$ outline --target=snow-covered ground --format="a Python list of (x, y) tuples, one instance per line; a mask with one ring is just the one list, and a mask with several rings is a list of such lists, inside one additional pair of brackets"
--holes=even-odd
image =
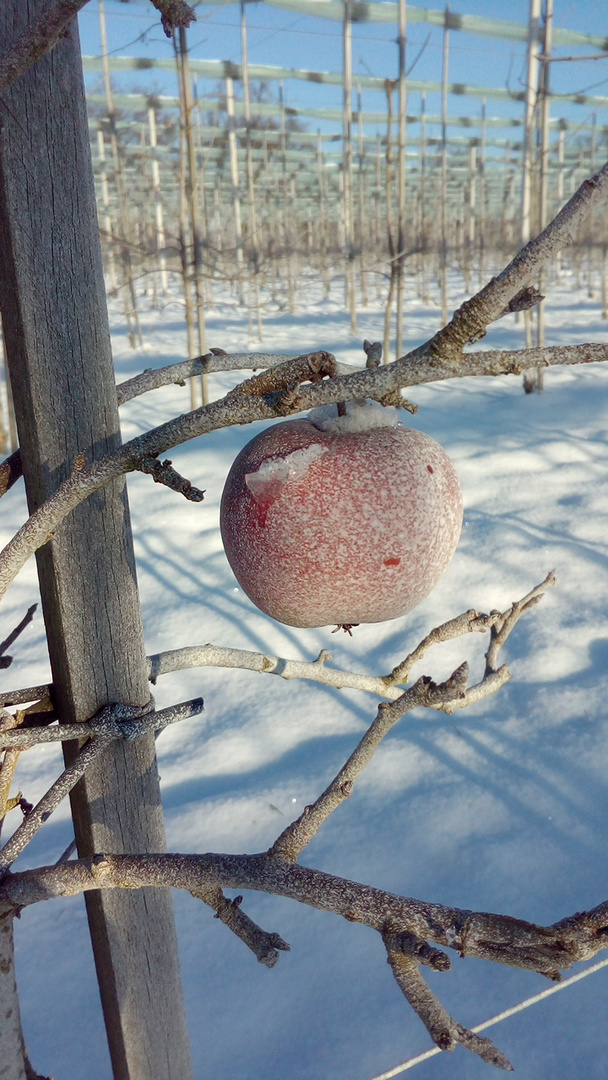
[[(547, 371), (544, 393), (524, 396), (518, 377), (456, 380), (414, 390), (419, 413), (403, 420), (439, 439), (457, 466), (464, 495), (465, 523), (458, 551), (436, 590), (416, 611), (396, 621), (357, 628), (352, 638), (323, 629), (295, 630), (262, 616), (238, 588), (225, 559), (218, 530), (218, 507), (224, 479), (235, 454), (254, 434), (251, 428), (222, 430), (172, 451), (174, 466), (207, 494), (196, 506), (138, 474), (128, 479), (148, 652), (207, 642), (311, 660), (326, 647), (340, 669), (386, 674), (430, 627), (468, 608), (504, 608), (556, 568), (558, 584), (514, 632), (505, 651), (513, 679), (495, 698), (453, 716), (418, 710), (394, 729), (346, 804), (335, 813), (303, 856), (302, 862), (405, 895), (547, 923), (607, 899), (606, 846), (608, 742), (608, 365)], [(386, 965), (383, 947), (375, 932), (281, 899), (246, 893), (246, 909), (264, 928), (279, 932), (293, 947), (269, 972), (201, 904), (185, 894), (174, 896), (197, 1080), (368, 1080), (431, 1045), (428, 1036), (401, 996)], [(201, 669), (164, 676), (154, 691), (159, 706), (203, 693), (205, 714), (166, 731), (158, 740), (169, 850), (253, 852), (265, 848), (337, 770), (375, 714), (377, 699), (368, 694), (243, 672)], [(110, 1072), (82, 899), (30, 907), (17, 925), (18, 971), (27, 1041), (35, 1068), (63, 1080), (107, 1080)], [(489, 1031), (524, 1080), (605, 1078), (608, 1042), (606, 969)], [(434, 990), (458, 1019), (471, 1026), (548, 986), (543, 977), (454, 956), (452, 972), (428, 976)], [(325, 301), (311, 280), (298, 314), (266, 317), (264, 346), (276, 352), (329, 348), (344, 362), (363, 364), (362, 345), (352, 337), (339, 288)], [(159, 311), (142, 310), (146, 348), (131, 351), (118, 305), (111, 305), (117, 380), (186, 357), (183, 309), (174, 301)], [(599, 305), (565, 275), (547, 299), (547, 344), (608, 340)], [(189, 408), (189, 391), (175, 386), (149, 394), (123, 407), (125, 439)], [(12, 650), (16, 660), (1, 685), (36, 685), (49, 677), (40, 615)], [(469, 1080), (490, 1074), (490, 1067), (460, 1048), (416, 1066), (419, 1080)], [(227, 304), (208, 316), (208, 344), (233, 351), (260, 347), (247, 338), (247, 316)], [(443, 678), (465, 657), (481, 672), (485, 638), (475, 637), (436, 648), (416, 673)], [(30, 801), (40, 796), (59, 768), (58, 749), (40, 748), (23, 755), (18, 782)], [(17, 866), (45, 863), (57, 858), (71, 838), (67, 806), (57, 813)], [(3, 604), (0, 638), (18, 621), (37, 594), (33, 561), (16, 580)], [(425, 307), (411, 294), (406, 315), (408, 346), (424, 341), (439, 325), (438, 307)], [(1, 501), (0, 539), (4, 543), (24, 518), (24, 496), (19, 485)], [(482, 347), (522, 347), (522, 330), (511, 316), (492, 328)], [(360, 339), (382, 337), (382, 311), (378, 304), (360, 312)], [(231, 376), (211, 376), (212, 397), (234, 384)], [(464, 297), (454, 280), (453, 304)]]

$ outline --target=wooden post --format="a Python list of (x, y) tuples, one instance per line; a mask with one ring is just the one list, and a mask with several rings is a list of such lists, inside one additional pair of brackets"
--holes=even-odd
[(429, 247), (428, 226), (426, 209), (427, 170), (426, 166), (427, 158), (426, 100), (426, 91), (421, 91), (421, 112), (420, 116), (421, 122), (420, 149), (420, 176), (419, 185), (421, 205), (422, 268), (421, 298), (423, 303), (429, 305), (429, 281), (427, 252)]
[(359, 264), (362, 307), (367, 308), (368, 304), (367, 283), (367, 275), (365, 271), (365, 265), (369, 258), (368, 253), (371, 242), (371, 230), (366, 229), (366, 207), (369, 214), (371, 200), (366, 200), (366, 178), (362, 99), (361, 89), (358, 85), (357, 92), (358, 151), (358, 223), (359, 231), (358, 246), (360, 254)]
[[(199, 183), (194, 135), (192, 122), (194, 105), (192, 91), (188, 52), (186, 28), (180, 27), (178, 31), (178, 44), (177, 49), (180, 90), (180, 99), (187, 158), (186, 190), (190, 216), (193, 246), (193, 280), (196, 303), (198, 355), (203, 355), (207, 352), (206, 335), (205, 308), (203, 290), (203, 240), (199, 204)], [(204, 372), (201, 376), (202, 405), (208, 404), (208, 377)]]
[(247, 35), (245, 7), (245, 0), (241, 0), (241, 36), (242, 70), (244, 115), (246, 127), (246, 166), (248, 222), (248, 253), (252, 264), (253, 278), (253, 303), (250, 295), (249, 303), (250, 321), (252, 308), (255, 307), (257, 322), (257, 332), (258, 340), (262, 341), (263, 337), (259, 281), (260, 263), (255, 197), (252, 150), (251, 141), (251, 109), (248, 64)]
[(353, 334), (358, 334), (354, 268), (354, 241), (352, 151), (352, 39), (351, 0), (344, 0), (343, 41), (343, 212), (345, 247), (345, 264), (346, 287), (345, 292), (346, 306), (350, 313), (351, 329)]
[(441, 174), (441, 228), (440, 251), (440, 283), (442, 314), (442, 326), (446, 326), (448, 319), (447, 282), (447, 259), (448, 243), (447, 232), (448, 226), (447, 185), (447, 99), (449, 52), (449, 5), (446, 4), (444, 21), (442, 80), (442, 113)]
[(233, 81), (231, 77), (227, 77), (225, 81), (226, 91), (226, 101), (231, 188), (231, 198), (236, 256), (237, 282), (239, 302), (244, 303), (242, 280), (243, 274), (243, 247), (240, 190), (236, 136)]
[(105, 147), (104, 125), (100, 124), (97, 131), (97, 141), (101, 188), (101, 194), (103, 210), (103, 226), (105, 234), (105, 245), (107, 257), (107, 267), (110, 287), (113, 292), (118, 292), (118, 281), (114, 253), (114, 243), (110, 208), (110, 204)]
[(116, 114), (113, 101), (107, 44), (104, 0), (98, 0), (98, 9), (102, 60), (110, 139), (114, 164), (114, 175), (118, 207), (118, 226), (117, 231), (121, 240), (121, 256), (125, 275), (124, 296), (125, 312), (129, 329), (130, 342), (132, 347), (143, 344), (143, 337), (140, 323), (130, 247), (131, 233), (128, 202), (125, 196), (122, 167), (120, 159), (116, 122)]
[(152, 183), (154, 198), (155, 220), (155, 242), (161, 286), (161, 292), (164, 297), (168, 291), (168, 280), (165, 251), (165, 231), (164, 227), (162, 195), (157, 147), (156, 110), (151, 106), (148, 110), (148, 121), (150, 140)]
[(286, 253), (288, 290), (288, 309), (291, 314), (295, 312), (294, 252), (293, 247), (293, 233), (291, 211), (288, 193), (288, 180), (286, 146), (287, 142), (286, 135), (286, 123), (282, 80), (279, 84), (280, 133), (282, 168), (282, 178), (283, 184), (281, 198), (281, 205), (283, 225), (284, 249)]
[(480, 152), (478, 162), (479, 192), (478, 213), (479, 254), (478, 267), (478, 286), (481, 290), (486, 279), (485, 261), (486, 249), (488, 243), (486, 235), (488, 214), (487, 213), (486, 155), (486, 100), (484, 96), (481, 100), (480, 135)]
[(405, 263), (405, 253), (406, 209), (405, 205), (406, 195), (406, 112), (407, 104), (405, 59), (406, 61), (406, 0), (399, 0), (398, 18), (399, 22), (398, 43), (399, 71), (398, 94), (399, 100), (398, 137), (398, 158), (397, 181), (398, 190), (397, 203), (397, 259), (395, 268), (397, 273), (396, 316), (396, 358), (402, 357), (403, 351), (403, 294)]
[[(553, 0), (545, 0), (541, 79), (541, 108), (540, 123), (541, 133), (539, 212), (538, 228), (543, 230), (548, 220), (548, 185), (550, 132), (549, 127), (550, 110), (549, 99), (550, 69), (550, 59), (552, 48), (553, 18)], [(542, 348), (545, 344), (545, 309), (542, 302), (537, 308), (537, 347)], [(536, 386), (539, 391), (543, 388), (543, 367), (538, 367), (536, 371)], [(544, 290), (543, 273), (539, 275), (538, 288), (542, 295)]]
[[(80, 452), (87, 460), (117, 448), (120, 440), (77, 24), (75, 20), (59, 43), (2, 96), (2, 125), (0, 131), (0, 246), (3, 253), (0, 300), (30, 511), (43, 503), (70, 473)], [(38, 569), (57, 711), (65, 722), (87, 720), (109, 701), (143, 706), (149, 696), (125, 482), (110, 485), (75, 510), (38, 555)], [(172, 909), (168, 890), (88, 892), (87, 909), (115, 1080), (183, 1080), (192, 1076)], [(154, 743), (152, 736), (133, 743), (113, 743), (74, 791), (72, 807), (79, 854), (163, 851), (165, 839)], [(18, 5), (0, 6), (0, 49), (6, 47), (42, 9), (44, 0), (24, 0)]]
[[(529, 242), (531, 234), (531, 206), (535, 121), (538, 85), (538, 36), (541, 7), (541, 0), (530, 0), (526, 88), (524, 122), (524, 136), (522, 192), (521, 231), (520, 237), (522, 246)], [(526, 348), (532, 347), (532, 336), (530, 312), (523, 312)], [(527, 388), (527, 377), (524, 372), (524, 387)]]

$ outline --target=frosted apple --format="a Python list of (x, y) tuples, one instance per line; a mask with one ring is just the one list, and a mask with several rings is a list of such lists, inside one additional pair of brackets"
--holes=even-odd
[(253, 438), (238, 455), (229, 473), (222, 496), (220, 522), (225, 551), (236, 578), (248, 597), (265, 613), (291, 626), (351, 625), (393, 619), (413, 609), (431, 592), (450, 562), (459, 538), (462, 520), (462, 502), (456, 470), (442, 447), (428, 435), (399, 425), (397, 410), (369, 402), (348, 403), (346, 416), (338, 417), (336, 405), (311, 411), (307, 419), (289, 420), (270, 427)]

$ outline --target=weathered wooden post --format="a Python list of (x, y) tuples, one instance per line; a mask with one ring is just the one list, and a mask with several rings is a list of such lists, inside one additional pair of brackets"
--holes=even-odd
[[(20, 439), (28, 503), (32, 510), (43, 502), (71, 472), (80, 453), (88, 460), (116, 447), (120, 440), (77, 26), (75, 21), (55, 49), (26, 73), (0, 98), (0, 302)], [(56, 708), (63, 721), (84, 721), (109, 702), (143, 705), (149, 698), (127, 499), (123, 482), (107, 487), (73, 512), (37, 557)], [(192, 1076), (172, 911), (169, 890), (112, 891), (87, 894), (87, 909), (115, 1080), (184, 1080)], [(75, 790), (72, 806), (79, 853), (163, 851), (165, 838), (153, 736), (131, 744), (115, 742)], [(0, 50), (21, 32), (42, 5), (41, 0), (0, 5)]]

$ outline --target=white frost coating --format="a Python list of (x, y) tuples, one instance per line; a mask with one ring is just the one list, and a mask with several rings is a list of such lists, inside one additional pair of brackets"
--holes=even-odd
[(346, 404), (346, 416), (338, 416), (336, 404), (313, 409), (308, 413), (307, 418), (311, 423), (321, 431), (335, 433), (353, 433), (386, 427), (396, 427), (398, 423), (398, 409), (392, 406), (384, 406), (377, 402), (370, 399), (349, 401)]
[(262, 462), (258, 470), (245, 475), (245, 482), (255, 499), (269, 485), (280, 485), (300, 479), (306, 475), (311, 464), (328, 452), (328, 448), (317, 444), (312, 444), (305, 448), (297, 450), (285, 455), (271, 457)]

